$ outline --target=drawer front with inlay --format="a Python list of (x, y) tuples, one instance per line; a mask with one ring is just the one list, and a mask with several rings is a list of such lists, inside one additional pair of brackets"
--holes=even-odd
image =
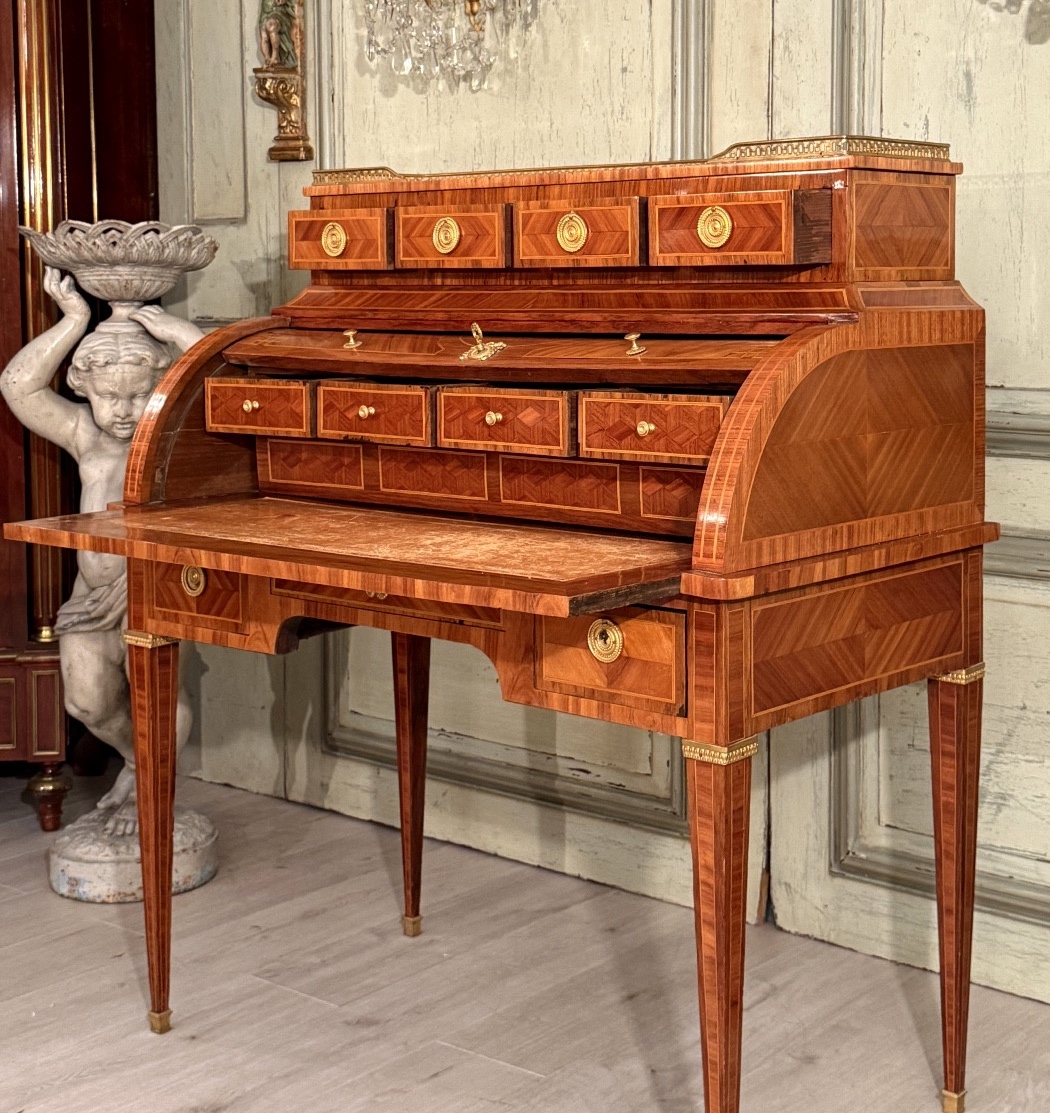
[(425, 267), (466, 268), (502, 268), (508, 264), (509, 208), (506, 204), (484, 206), (414, 207), (399, 208), (396, 213), (397, 266), (401, 268)]
[(320, 438), (358, 440), (401, 445), (428, 446), (434, 444), (433, 427), (434, 388), (410, 385), (400, 386), (370, 383), (325, 383), (318, 386), (317, 405), (317, 434)]
[(583, 392), (579, 400), (579, 427), (580, 455), (585, 457), (635, 459), (653, 462), (704, 463), (709, 459), (727, 404), (727, 399), (713, 396), (666, 395), (608, 392)]
[(797, 265), (829, 262), (831, 258), (831, 190), (785, 190), (747, 193), (697, 195), (686, 198), (675, 196), (650, 198), (649, 205), (650, 262), (654, 265)]
[(290, 268), (322, 270), (387, 269), (391, 266), (390, 234), (391, 214), (387, 208), (363, 208), (348, 210), (319, 210), (290, 212), (288, 229), (289, 263)]
[(575, 455), (575, 395), (564, 391), (448, 387), (441, 389), (438, 400), (438, 443), (441, 447), (483, 449), (543, 455)]
[(246, 580), (240, 574), (217, 569), (157, 563), (149, 564), (148, 603), (150, 615), (160, 621), (173, 622), (192, 622), (197, 626), (228, 632), (241, 631), (246, 617)]
[(567, 201), (518, 202), (515, 206), (514, 252), (516, 265), (530, 267), (634, 266), (640, 262), (640, 202), (637, 197), (608, 204), (591, 201), (576, 206)]
[(206, 427), (211, 432), (249, 433), (276, 436), (311, 436), (313, 423), (311, 384), (300, 381), (221, 378), (207, 380), (205, 385)]
[(672, 713), (685, 713), (685, 615), (680, 612), (626, 608), (599, 616), (589, 615), (567, 618), (537, 617), (536, 688), (568, 695)]

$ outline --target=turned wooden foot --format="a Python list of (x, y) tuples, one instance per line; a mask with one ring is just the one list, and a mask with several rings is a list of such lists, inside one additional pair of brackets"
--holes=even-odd
[(976, 857), (980, 737), (984, 666), (979, 665), (928, 682), (936, 867), (944, 1071), (943, 1110), (947, 1113), (962, 1113), (964, 1106), (966, 1053)]
[(752, 739), (725, 749), (683, 742), (688, 778), (690, 830), (694, 869), (694, 906), (697, 946), (701, 1045), (703, 1061), (705, 1113), (738, 1113), (740, 1096), (745, 908), (751, 776), (751, 758), (756, 750)]
[(149, 1021), (152, 1032), (163, 1033), (170, 1029), (169, 998), (175, 771), (176, 754), (175, 735), (178, 682), (178, 643), (173, 640), (128, 630), (127, 634), (136, 770), (137, 801), (142, 862), (146, 940), (150, 993)]
[(430, 638), (394, 632), (392, 637), (395, 701), (395, 713), (404, 887), (404, 913), (401, 925), (406, 936), (418, 936), (421, 931), (420, 903), (426, 771), (430, 649)]
[(71, 780), (62, 770), (62, 762), (45, 764), (41, 770), (30, 779), (27, 787), (36, 807), (41, 829), (46, 832), (56, 832), (61, 825), (63, 801), (71, 786)]

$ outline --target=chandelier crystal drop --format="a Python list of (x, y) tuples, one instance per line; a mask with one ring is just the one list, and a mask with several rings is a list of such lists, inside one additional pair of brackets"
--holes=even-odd
[(373, 66), (388, 58), (393, 73), (402, 79), (427, 84), (442, 81), (454, 91), (464, 82), (472, 91), (480, 90), (497, 58), (515, 58), (520, 52), (525, 34), (538, 15), (539, 0), (365, 0), (366, 57)]

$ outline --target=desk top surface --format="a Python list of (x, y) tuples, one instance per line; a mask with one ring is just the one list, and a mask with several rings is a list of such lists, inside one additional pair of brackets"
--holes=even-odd
[(105, 551), (136, 558), (289, 578), (350, 588), (555, 615), (582, 613), (612, 605), (672, 598), (678, 591), (682, 573), (690, 567), (691, 547), (685, 543), (553, 527), (498, 523), (288, 499), (251, 497), (202, 503), (134, 508), (52, 518), (5, 527), (9, 536), (34, 542)]

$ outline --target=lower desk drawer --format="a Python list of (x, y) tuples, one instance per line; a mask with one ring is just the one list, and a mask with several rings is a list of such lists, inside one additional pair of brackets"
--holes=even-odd
[(151, 617), (167, 623), (191, 623), (194, 627), (235, 633), (243, 630), (247, 616), (247, 581), (241, 574), (227, 571), (172, 564), (149, 563), (148, 568), (147, 604)]
[(639, 608), (625, 608), (604, 614), (565, 618), (537, 617), (536, 624), (535, 684), (538, 689), (637, 708), (685, 715), (686, 691), (686, 615), (680, 612)]
[(357, 383), (322, 383), (317, 389), (317, 434), (319, 438), (362, 441), (417, 446), (433, 445), (433, 411), (435, 388), (415, 385), (392, 385), (367, 382)]

